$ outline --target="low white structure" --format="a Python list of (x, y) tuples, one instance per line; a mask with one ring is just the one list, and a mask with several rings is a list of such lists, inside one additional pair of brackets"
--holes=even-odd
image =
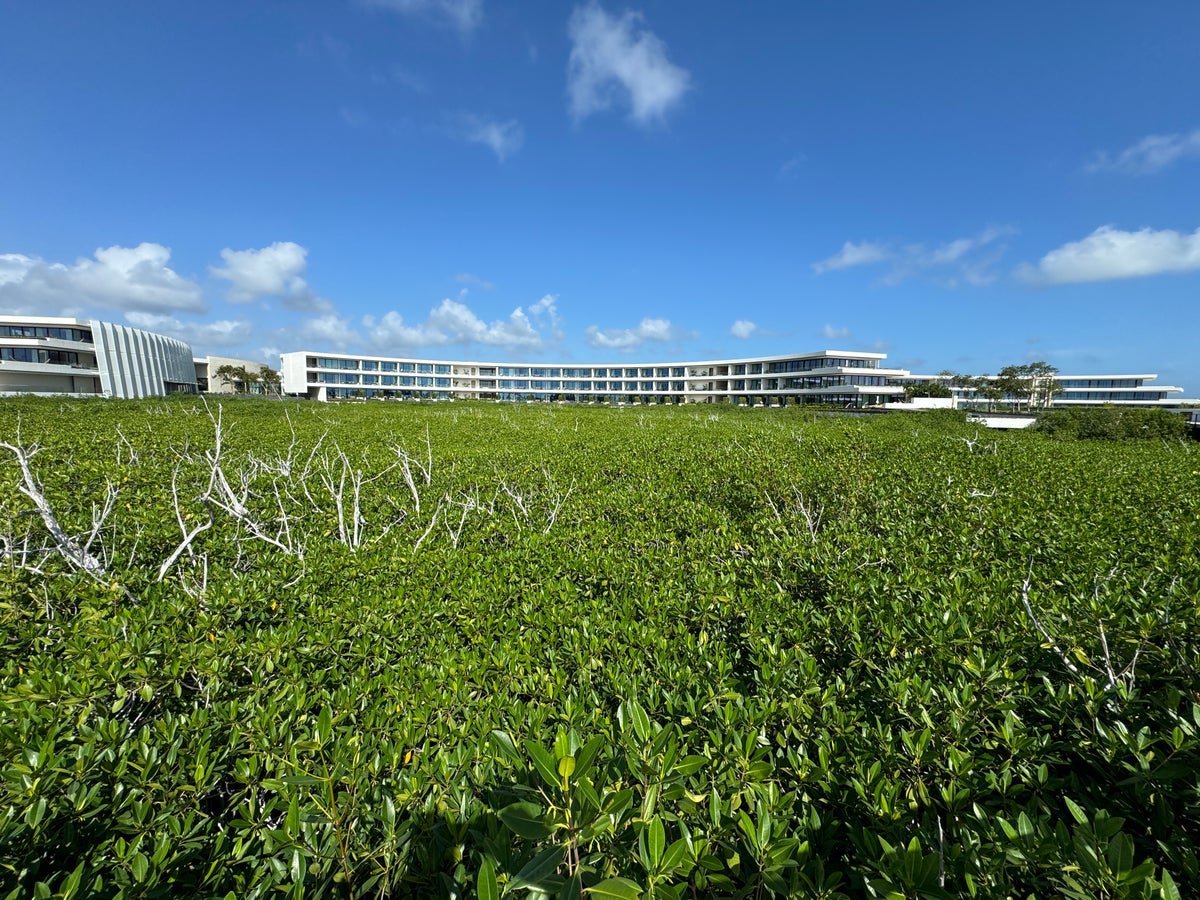
[[(1157, 374), (1142, 373), (1138, 374), (1054, 374), (1052, 380), (1062, 391), (1049, 395), (1047, 407), (1092, 407), (1108, 405), (1139, 408), (1176, 408), (1185, 401), (1179, 396), (1184, 392), (1182, 387), (1156, 384)], [(953, 383), (954, 375), (910, 375), (904, 381), (909, 384), (924, 383), (939, 383), (945, 385), (952, 393), (953, 402), (956, 408), (985, 406), (988, 402), (975, 386), (961, 386)], [(994, 402), (1002, 404), (1010, 403), (1012, 398), (1005, 398)], [(982, 376), (992, 382), (998, 380), (998, 376)], [(1043, 384), (1040, 390), (1045, 393), (1047, 387)]]
[(853, 408), (876, 406), (905, 395), (900, 379), (909, 376), (908, 370), (882, 368), (886, 354), (851, 351), (829, 350), (805, 354), (689, 362), (566, 364), (497, 363), (296, 351), (280, 356), (283, 393), (320, 400), (364, 398), (433, 399), (476, 399), (616, 403), (698, 403), (729, 402), (754, 406), (775, 406), (798, 403), (832, 405)]
[(198, 357), (194, 359), (195, 374), (200, 393), (231, 394), (246, 392), (260, 394), (264, 392), (263, 384), (257, 382), (246, 385), (237, 382), (224, 380), (217, 372), (223, 367), (228, 366), (236, 369), (241, 368), (252, 374), (260, 374), (270, 368), (266, 364), (255, 361), (210, 355), (206, 357)]
[(133, 398), (198, 392), (191, 348), (187, 343), (159, 334), (99, 320), (57, 317), (0, 316), (0, 395), (35, 394), (60, 394), (122, 398)]

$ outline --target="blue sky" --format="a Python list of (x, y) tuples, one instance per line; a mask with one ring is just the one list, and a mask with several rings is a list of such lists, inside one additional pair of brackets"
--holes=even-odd
[(63, 2), (9, 5), (0, 32), (0, 172), (0, 311), (100, 316), (187, 338), (197, 351), (273, 361), (281, 350), (333, 349), (490, 360), (698, 359), (842, 348), (886, 351), (890, 363), (919, 371), (994, 372), (1005, 364), (1045, 359), (1066, 372), (1152, 372), (1200, 397), (1200, 3), (1001, 4), (945, 3), (503, 3), (492, 0), (344, 0), (191, 4)]

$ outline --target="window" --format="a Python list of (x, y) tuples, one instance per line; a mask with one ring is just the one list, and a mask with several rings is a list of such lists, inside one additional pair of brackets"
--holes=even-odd
[(12, 337), (49, 338), (77, 342), (92, 343), (93, 339), (90, 330), (66, 327), (53, 327), (10, 324), (0, 325), (0, 336)]
[(62, 365), (78, 365), (78, 353), (70, 351), (52, 350), (37, 348), (13, 348), (5, 347), (0, 349), (0, 360), (49, 364)]
[(389, 372), (393, 372), (397, 371), (397, 364), (394, 362), (383, 362), (381, 365), (382, 371)]
[(361, 368), (365, 371), (378, 371), (379, 367), (379, 363), (377, 361), (363, 360)]

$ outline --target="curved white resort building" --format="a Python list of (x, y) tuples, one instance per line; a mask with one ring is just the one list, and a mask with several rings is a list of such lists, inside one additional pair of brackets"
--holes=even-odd
[(92, 319), (56, 317), (0, 316), (0, 395), (31, 394), (58, 394), (130, 398), (197, 392), (196, 371), (190, 346), (183, 341), (140, 329)]
[(360, 398), (537, 400), (546, 401), (665, 404), (726, 402), (770, 406), (813, 403), (857, 408), (878, 405), (904, 395), (903, 380), (910, 372), (881, 366), (887, 354), (851, 351), (829, 350), (805, 354), (687, 362), (517, 363), (442, 360), (299, 351), (280, 355), (283, 393), (320, 400)]

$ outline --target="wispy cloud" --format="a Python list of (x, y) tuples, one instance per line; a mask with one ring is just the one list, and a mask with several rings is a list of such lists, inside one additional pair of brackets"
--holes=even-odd
[(194, 351), (200, 353), (211, 347), (226, 348), (245, 344), (251, 337), (254, 331), (254, 324), (247, 320), (220, 320), (209, 322), (184, 321), (174, 316), (136, 311), (127, 313), (125, 318), (133, 326), (180, 339), (192, 345)]
[(134, 247), (112, 247), (97, 249), (91, 259), (81, 258), (73, 264), (56, 263), (20, 254), (0, 254), (0, 309), (24, 312), (39, 311), (43, 314), (63, 314), (68, 310), (91, 308), (158, 313), (208, 311), (199, 285), (181, 276), (168, 266), (172, 250), (159, 244), (146, 242)]
[(974, 236), (956, 239), (932, 246), (920, 243), (899, 245), (887, 242), (846, 242), (837, 254), (813, 264), (813, 268), (817, 275), (854, 267), (887, 264), (889, 269), (879, 281), (882, 285), (893, 286), (918, 275), (925, 275), (943, 286), (952, 288), (960, 285), (983, 286), (995, 280), (994, 267), (1006, 249), (1002, 241), (1016, 232), (1014, 228), (993, 226)]
[(1016, 271), (1017, 276), (1028, 283), (1045, 285), (1113, 280), (1200, 270), (1200, 228), (1190, 234), (1169, 230), (1142, 229), (1138, 231), (1124, 231), (1106, 224), (1081, 240), (1067, 243), (1045, 254), (1036, 265), (1021, 265)]
[(588, 327), (584, 334), (589, 345), (597, 349), (614, 350), (625, 352), (634, 350), (649, 342), (659, 342), (664, 343), (678, 340), (684, 337), (672, 324), (669, 320), (661, 318), (644, 318), (638, 325), (632, 328), (602, 330), (594, 325)]
[(449, 24), (464, 33), (469, 33), (481, 25), (483, 20), (483, 0), (363, 0), (368, 5), (388, 9), (403, 14), (421, 17)]
[(232, 283), (226, 297), (232, 303), (248, 303), (264, 297), (278, 297), (285, 307), (296, 311), (315, 313), (332, 312), (332, 305), (312, 291), (305, 279), (307, 249), (293, 242), (276, 242), (264, 248), (237, 251), (227, 248), (220, 251), (225, 266), (210, 266), (211, 275)]
[(894, 252), (885, 244), (866, 241), (859, 243), (846, 241), (839, 252), (828, 258), (811, 265), (817, 274), (859, 266), (876, 264), (892, 258)]
[(568, 21), (568, 32), (572, 46), (568, 66), (568, 96), (571, 115), (577, 122), (596, 112), (606, 110), (615, 104), (628, 105), (631, 118), (641, 126), (662, 120), (668, 112), (680, 102), (690, 85), (690, 73), (668, 60), (666, 45), (652, 32), (642, 27), (643, 15), (629, 10), (618, 16), (612, 16), (596, 3), (575, 8)]
[(777, 172), (777, 178), (779, 181), (790, 182), (795, 181), (799, 175), (800, 168), (806, 160), (806, 156), (802, 153), (798, 153), (784, 161), (780, 166)]
[(460, 283), (473, 285), (481, 288), (485, 290), (492, 290), (496, 285), (492, 282), (470, 273), (461, 273), (455, 276), (455, 280)]
[(739, 339), (748, 339), (755, 334), (759, 330), (757, 325), (753, 321), (739, 319), (735, 321), (730, 328), (731, 335)]
[(500, 121), (470, 113), (461, 113), (453, 119), (453, 131), (456, 136), (469, 143), (476, 143), (487, 147), (493, 151), (498, 159), (502, 162), (521, 148), (524, 141), (524, 130), (516, 119)]
[(1135, 175), (1148, 175), (1157, 173), (1182, 160), (1193, 158), (1200, 159), (1200, 128), (1187, 133), (1178, 133), (1148, 136), (1116, 154), (1105, 151), (1096, 152), (1083, 167), (1089, 173), (1112, 172)]
[(819, 333), (822, 338), (833, 341), (843, 341), (852, 338), (852, 333), (850, 329), (845, 327), (836, 327), (830, 324), (825, 324)]

